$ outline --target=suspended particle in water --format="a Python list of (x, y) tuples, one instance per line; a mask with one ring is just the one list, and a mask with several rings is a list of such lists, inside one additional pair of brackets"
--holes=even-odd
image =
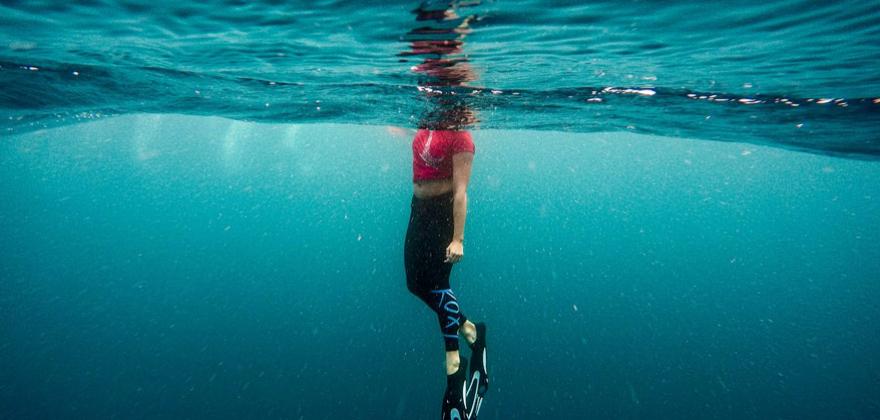
[(36, 48), (36, 43), (24, 41), (14, 41), (9, 43), (8, 47), (14, 51), (23, 51), (30, 50)]

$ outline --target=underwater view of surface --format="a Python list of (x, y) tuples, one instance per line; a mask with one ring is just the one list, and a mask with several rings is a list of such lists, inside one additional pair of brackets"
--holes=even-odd
[(476, 148), (468, 198), (466, 258), (453, 269), (452, 285), (468, 317), (489, 324), (491, 388), (480, 410), (480, 419), (683, 418), (880, 419), (880, 134), (880, 7), (875, 2), (725, 1), (708, 5), (694, 1), (495, 1), (421, 2), (263, 1), (167, 2), (92, 0), (79, 2), (0, 0), (0, 419), (137, 418), (437, 419), (446, 382), (437, 319), (407, 288), (402, 253), (412, 194), (412, 141), (416, 128), (435, 126), (449, 107), (465, 111)]

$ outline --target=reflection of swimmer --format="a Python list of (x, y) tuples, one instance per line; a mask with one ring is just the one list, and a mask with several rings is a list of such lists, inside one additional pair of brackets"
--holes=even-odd
[[(443, 404), (443, 419), (462, 419), (475, 418), (483, 396), (488, 388), (488, 379), (485, 366), (486, 355), (485, 324), (474, 324), (465, 317), (449, 282), (452, 266), (463, 258), (463, 245), (467, 203), (467, 191), (475, 149), (471, 134), (463, 128), (475, 121), (474, 113), (464, 105), (448, 105), (437, 110), (432, 117), (423, 121), (412, 142), (413, 158), (413, 195), (409, 225), (406, 233), (404, 258), (408, 289), (437, 314), (440, 329), (444, 339), (446, 354), (447, 387)], [(467, 360), (459, 354), (459, 333), (464, 336), (472, 349), (471, 381), (467, 384)]]
[(424, 25), (409, 32), (406, 38), (410, 43), (410, 50), (398, 54), (403, 57), (418, 56), (424, 60), (410, 69), (414, 72), (426, 75), (428, 79), (419, 81), (420, 86), (462, 86), (477, 77), (467, 62), (467, 58), (463, 55), (464, 39), (471, 31), (469, 24), (474, 16), (458, 16), (456, 8), (464, 5), (459, 2), (424, 2), (415, 10), (416, 20)]

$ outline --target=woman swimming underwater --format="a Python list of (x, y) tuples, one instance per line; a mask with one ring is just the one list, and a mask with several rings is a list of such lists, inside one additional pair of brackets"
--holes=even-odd
[[(461, 129), (460, 121), (469, 119), (470, 111), (461, 106), (443, 112), (445, 122), (440, 126), (426, 126), (419, 129), (412, 142), (413, 158), (413, 194), (410, 218), (405, 240), (404, 253), (407, 288), (436, 313), (441, 333), (445, 342), (447, 385), (442, 410), (442, 419), (475, 419), (489, 383), (486, 367), (486, 326), (482, 323), (473, 323), (466, 318), (449, 284), (453, 264), (458, 263), (463, 257), (464, 230), (467, 208), (467, 191), (475, 149), (471, 134)], [(465, 337), (472, 351), (471, 380), (467, 382), (467, 359), (459, 355), (459, 333)]]

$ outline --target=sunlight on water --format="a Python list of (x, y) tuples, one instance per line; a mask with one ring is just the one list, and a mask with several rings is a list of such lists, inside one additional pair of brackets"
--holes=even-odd
[(235, 170), (238, 166), (241, 159), (239, 147), (240, 142), (252, 141), (249, 129), (252, 125), (243, 122), (235, 121), (230, 124), (223, 141), (222, 156), (227, 170)]

